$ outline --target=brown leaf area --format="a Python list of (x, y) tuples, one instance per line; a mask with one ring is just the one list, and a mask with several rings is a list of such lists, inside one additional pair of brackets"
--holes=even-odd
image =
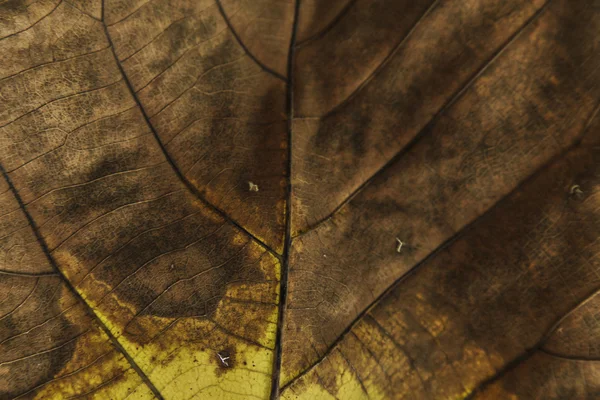
[(596, 0), (7, 0), (0, 5), (0, 399), (600, 399), (600, 6)]

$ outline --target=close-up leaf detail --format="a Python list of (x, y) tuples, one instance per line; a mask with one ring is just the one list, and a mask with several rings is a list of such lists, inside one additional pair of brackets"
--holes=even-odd
[(592, 400), (600, 398), (600, 8), (598, 0), (0, 0), (0, 399), (283, 399), (429, 399)]

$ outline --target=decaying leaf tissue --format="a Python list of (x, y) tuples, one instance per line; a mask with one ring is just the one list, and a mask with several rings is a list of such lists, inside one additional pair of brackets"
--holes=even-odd
[(436, 399), (600, 399), (600, 4), (595, 0), (2, 0), (0, 10), (0, 400), (9, 399)]

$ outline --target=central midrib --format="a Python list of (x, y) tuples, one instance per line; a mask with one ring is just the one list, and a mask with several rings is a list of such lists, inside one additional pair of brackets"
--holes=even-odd
[(294, 13), (287, 62), (286, 103), (288, 146), (287, 161), (288, 161), (286, 174), (287, 184), (287, 190), (285, 214), (285, 226), (284, 249), (281, 264), (280, 290), (279, 303), (279, 309), (272, 376), (271, 400), (275, 400), (279, 398), (279, 387), (282, 356), (282, 333), (283, 329), (287, 297), (287, 290), (289, 263), (289, 256), (291, 244), (291, 216), (292, 184), (291, 180), (292, 158), (292, 138), (293, 116), (293, 68), (300, 0), (295, 0), (294, 7)]

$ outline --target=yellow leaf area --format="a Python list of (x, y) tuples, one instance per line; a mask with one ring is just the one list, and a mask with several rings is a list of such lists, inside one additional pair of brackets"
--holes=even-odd
[[(78, 291), (124, 349), (165, 399), (192, 399), (196, 398), (229, 399), (268, 398), (271, 387), (273, 362), (278, 312), (280, 268), (278, 259), (255, 243), (247, 245), (247, 256), (258, 260), (256, 266), (266, 279), (260, 283), (244, 282), (230, 282), (211, 317), (184, 317), (172, 318), (149, 315), (134, 316), (140, 311), (134, 305), (111, 292), (100, 305), (93, 300), (93, 295), (77, 287)], [(119, 382), (105, 382), (106, 390), (95, 391), (88, 397), (103, 399), (143, 399), (154, 398), (153, 393), (146, 384), (140, 382), (140, 378), (133, 369), (128, 369), (127, 376), (119, 377)], [(123, 357), (114, 356), (114, 360), (106, 360), (95, 368), (89, 368), (84, 377), (80, 375), (77, 380), (87, 383), (101, 380), (102, 373), (128, 368), (128, 361)], [(61, 384), (52, 385), (40, 392), (36, 398), (43, 399), (61, 399), (83, 392), (67, 380)], [(106, 341), (107, 337), (100, 331), (97, 335), (95, 342)], [(78, 360), (74, 358), (64, 367), (69, 370)], [(268, 305), (264, 300), (268, 295), (273, 301)], [(83, 345), (92, 348), (96, 343), (88, 342)], [(76, 354), (86, 354), (84, 348)]]
[[(124, 356), (110, 347), (110, 340), (106, 334), (97, 328), (93, 333), (89, 334), (85, 341), (78, 341), (75, 351), (76, 356), (59, 373), (62, 377), (45, 386), (35, 394), (35, 399), (63, 399), (72, 397), (77, 394), (86, 394), (86, 398), (109, 399), (144, 399), (155, 398), (150, 389), (143, 381)], [(101, 348), (109, 351), (95, 358), (94, 354)], [(81, 365), (92, 364), (79, 373)]]

